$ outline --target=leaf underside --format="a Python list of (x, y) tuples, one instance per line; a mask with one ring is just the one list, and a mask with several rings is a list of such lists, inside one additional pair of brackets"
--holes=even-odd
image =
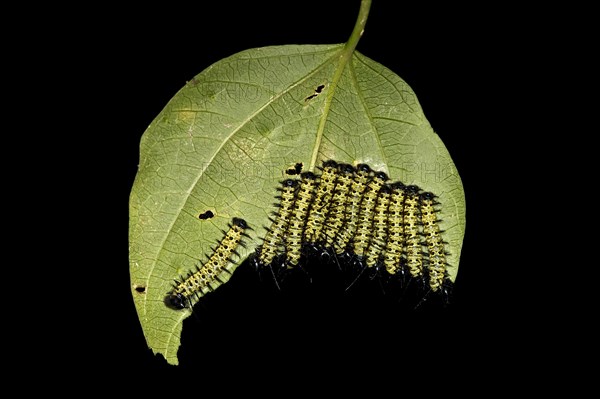
[[(238, 265), (260, 244), (278, 187), (286, 169), (298, 163), (303, 163), (303, 170), (319, 171), (315, 169), (328, 159), (354, 164), (367, 163), (374, 169), (386, 172), (392, 181), (414, 184), (439, 196), (441, 225), (447, 245), (450, 280), (454, 281), (457, 273), (465, 227), (465, 199), (462, 184), (448, 151), (425, 117), (415, 94), (403, 80), (387, 68), (356, 52), (344, 63), (344, 44), (334, 45), (289, 45), (250, 49), (217, 62), (192, 79), (174, 96), (146, 130), (141, 140), (139, 168), (130, 197), (130, 272), (133, 298), (148, 345), (156, 353), (161, 353), (170, 364), (176, 364), (183, 320), (191, 314), (188, 310), (176, 311), (166, 307), (163, 300), (172, 287), (173, 280), (185, 274), (206, 257), (233, 217), (243, 217), (252, 228), (246, 248), (239, 248)], [(210, 210), (215, 216), (201, 221), (197, 216)], [(337, 81), (333, 79), (339, 67), (341, 72)]]

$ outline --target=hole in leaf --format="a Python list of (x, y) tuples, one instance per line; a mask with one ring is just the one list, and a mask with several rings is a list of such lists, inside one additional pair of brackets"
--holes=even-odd
[(309, 101), (318, 96), (323, 90), (325, 86), (326, 85), (322, 85), (324, 84), (317, 86), (317, 88), (315, 90), (314, 94), (311, 95), (306, 98), (305, 101)]
[(143, 286), (134, 285), (134, 290), (138, 293), (142, 294), (145, 293), (146, 289), (146, 288), (147, 287)]
[(209, 210), (199, 215), (199, 219), (204, 220), (209, 219), (213, 217), (214, 217), (214, 215), (212, 211)]
[(289, 175), (297, 175), (301, 173), (303, 167), (303, 163), (297, 163), (292, 167), (288, 168), (285, 173)]

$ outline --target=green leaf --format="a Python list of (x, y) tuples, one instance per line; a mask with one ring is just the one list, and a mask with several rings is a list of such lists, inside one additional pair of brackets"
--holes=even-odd
[[(430, 127), (413, 92), (404, 81), (383, 66), (354, 51), (364, 29), (371, 1), (362, 0), (357, 22), (347, 44), (339, 45), (265, 47), (244, 51), (216, 63), (187, 83), (154, 120), (142, 137), (139, 169), (130, 197), (130, 266), (133, 298), (149, 346), (156, 353), (162, 353), (169, 363), (176, 364), (183, 320), (190, 315), (190, 310), (175, 311), (165, 306), (164, 297), (171, 289), (171, 281), (185, 274), (210, 252), (210, 246), (221, 237), (222, 231), (233, 217), (243, 217), (255, 230), (247, 247), (241, 249), (237, 267), (261, 242), (260, 228), (269, 224), (270, 205), (286, 169), (300, 163), (311, 172), (327, 159), (354, 164), (366, 163), (376, 170), (385, 171), (392, 180), (417, 185), (438, 195), (443, 207), (440, 213), (450, 254), (448, 258), (450, 280), (456, 279), (465, 224), (465, 202), (462, 184), (446, 148)], [(197, 215), (211, 211), (215, 217), (200, 220)]]
[[(326, 159), (355, 164), (364, 163), (389, 174), (391, 180), (419, 186), (440, 196), (442, 225), (447, 246), (450, 280), (456, 279), (465, 227), (465, 198), (461, 181), (448, 151), (425, 117), (416, 96), (407, 84), (390, 70), (359, 53), (341, 45), (292, 45), (250, 49), (217, 62), (189, 81), (169, 102), (147, 129), (141, 140), (139, 168), (130, 197), (130, 271), (134, 301), (148, 345), (154, 352), (163, 354), (169, 363), (176, 364), (183, 320), (191, 314), (189, 310), (177, 311), (167, 308), (162, 300), (172, 287), (173, 280), (185, 274), (207, 255), (233, 217), (243, 217), (253, 229), (246, 248), (240, 248), (239, 264), (260, 244), (284, 170), (299, 162), (312, 171)], [(208, 210), (213, 211), (214, 218), (200, 220), (197, 216)]]
[[(441, 216), (449, 251), (450, 279), (456, 279), (464, 229), (464, 195), (461, 182), (447, 151), (426, 120), (412, 91), (400, 78), (386, 68), (353, 51), (364, 29), (371, 0), (363, 0), (355, 29), (346, 45), (312, 46), (283, 46), (249, 50), (220, 61), (197, 76), (174, 97), (148, 128), (142, 139), (139, 170), (130, 198), (130, 268), (134, 301), (148, 344), (154, 352), (163, 354), (169, 363), (176, 364), (183, 320), (190, 315), (189, 310), (173, 311), (164, 305), (163, 300), (174, 279), (184, 274), (206, 255), (233, 216), (244, 217), (255, 230), (246, 250), (242, 248), (238, 265), (260, 242), (261, 226), (267, 225), (275, 190), (283, 176), (283, 170), (300, 162), (311, 171), (325, 159), (354, 163), (366, 162), (376, 169), (386, 171), (391, 178), (437, 193), (443, 205)], [(198, 215), (208, 210), (214, 213), (214, 218), (199, 220)]]

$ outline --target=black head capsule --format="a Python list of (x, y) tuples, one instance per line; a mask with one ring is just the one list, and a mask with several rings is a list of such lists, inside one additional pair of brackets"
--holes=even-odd
[(394, 190), (404, 190), (406, 187), (402, 182), (398, 181), (391, 184), (391, 188)]
[(330, 168), (337, 168), (338, 166), (337, 162), (332, 160), (326, 160), (328, 161), (323, 161), (323, 165), (321, 168), (321, 169)]
[(341, 172), (345, 174), (352, 174), (355, 172), (355, 168), (352, 165), (348, 164), (342, 164), (338, 166), (340, 171)]
[[(299, 180), (293, 179), (287, 179), (281, 182), (282, 186), (277, 188), (277, 191), (283, 192), (287, 188), (291, 188), (295, 189), (298, 185)], [(282, 199), (282, 197), (283, 196), (279, 195), (274, 198), (278, 199)], [(277, 207), (281, 205), (278, 203), (273, 204)]]
[(358, 164), (356, 168), (356, 170), (360, 172), (365, 172), (363, 173), (367, 174), (371, 172), (371, 168), (366, 164)]
[(432, 200), (432, 201), (436, 198), (435, 194), (434, 194), (430, 192), (425, 192), (421, 194), (420, 195), (423, 200)]
[(389, 194), (391, 194), (392, 190), (392, 189), (389, 184), (385, 184), (381, 187), (380, 192), (380, 193)]
[(232, 220), (233, 225), (234, 225), (243, 229), (247, 229), (248, 227), (247, 222), (243, 219), (235, 217)]
[(180, 310), (184, 309), (188, 307), (188, 302), (186, 298), (180, 293), (176, 294), (170, 294), (166, 296), (164, 302), (166, 305), (168, 307), (175, 310)]
[(405, 188), (405, 189), (407, 193), (412, 194), (418, 194), (420, 190), (420, 189), (418, 186), (414, 185), (410, 185)]
[(283, 181), (282, 184), (285, 187), (294, 187), (298, 184), (298, 180), (292, 179), (287, 179)]
[(377, 179), (385, 182), (386, 181), (389, 179), (386, 173), (381, 171), (375, 173), (375, 178), (377, 178)]
[(301, 178), (304, 180), (314, 180), (316, 179), (316, 175), (314, 173), (310, 172), (304, 172), (302, 173), (301, 174)]
[[(276, 190), (278, 191), (282, 191), (283, 188), (292, 187), (296, 187), (298, 184), (298, 180), (292, 179), (286, 179), (280, 183), (282, 187), (280, 187)], [(278, 197), (276, 198), (280, 198), (282, 197)]]

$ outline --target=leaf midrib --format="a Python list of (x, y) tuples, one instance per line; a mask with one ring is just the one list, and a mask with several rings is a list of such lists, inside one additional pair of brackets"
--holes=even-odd
[(343, 48), (338, 56), (339, 62), (335, 71), (326, 96), (324, 104), (323, 113), (320, 119), (317, 131), (315, 143), (309, 164), (309, 170), (314, 172), (321, 144), (324, 135), (325, 125), (326, 125), (336, 88), (346, 66), (351, 59), (356, 46), (349, 46), (346, 44)]

